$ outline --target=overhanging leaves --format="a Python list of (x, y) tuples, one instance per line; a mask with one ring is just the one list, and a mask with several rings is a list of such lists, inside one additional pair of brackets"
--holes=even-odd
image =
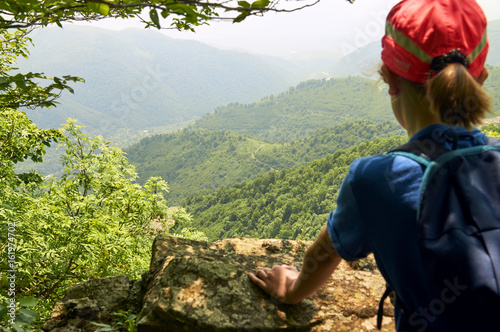
[[(194, 26), (206, 23), (212, 19), (227, 19), (238, 22), (251, 15), (261, 15), (266, 11), (287, 12), (298, 10), (316, 4), (320, 0), (310, 0), (306, 2), (298, 0), (293, 0), (297, 5), (290, 9), (291, 1), (287, 1), (287, 7), (280, 6), (280, 0), (257, 0), (251, 3), (244, 1), (210, 0), (151, 0), (147, 1), (133, 0), (47, 0), (43, 1), (23, 0), (4, 0), (0, 5), (0, 29), (23, 28), (34, 26), (46, 26), (50, 24), (60, 25), (64, 21), (95, 20), (107, 17), (122, 18), (138, 17), (144, 22), (146, 27), (153, 26), (157, 28), (165, 26), (182, 30), (192, 30)], [(166, 23), (159, 21), (159, 12), (164, 19), (172, 14), (177, 17)], [(143, 18), (140, 14), (145, 12), (149, 14), (149, 19)], [(224, 11), (226, 15), (221, 16)]]

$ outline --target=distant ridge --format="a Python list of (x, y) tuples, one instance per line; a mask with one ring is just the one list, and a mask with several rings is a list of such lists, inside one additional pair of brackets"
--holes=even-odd
[(54, 110), (28, 111), (28, 115), (41, 127), (57, 127), (69, 117), (76, 118), (93, 134), (101, 134), (116, 144), (123, 146), (125, 140), (129, 140), (131, 134), (138, 135), (142, 130), (160, 131), (180, 125), (213, 110), (217, 106), (233, 102), (250, 102), (268, 94), (280, 92), (308, 77), (309, 73), (301, 66), (282, 59), (258, 56), (232, 51), (223, 51), (195, 41), (173, 39), (153, 30), (129, 29), (114, 31), (91, 27), (67, 26), (63, 28), (45, 28), (36, 30), (30, 34), (35, 44), (29, 60), (19, 59), (19, 65), (22, 71), (34, 71), (43, 72), (49, 76), (75, 75), (86, 79), (86, 84), (75, 84), (75, 95), (65, 94), (60, 100), (61, 104)]

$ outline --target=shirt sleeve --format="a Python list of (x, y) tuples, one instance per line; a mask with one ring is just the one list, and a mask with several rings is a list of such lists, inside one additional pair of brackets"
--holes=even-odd
[(367, 256), (372, 251), (366, 239), (362, 220), (357, 202), (352, 189), (351, 184), (354, 179), (354, 172), (358, 164), (356, 160), (351, 166), (348, 174), (342, 183), (337, 200), (337, 206), (336, 210), (330, 213), (327, 223), (327, 227), (330, 237), (335, 249), (342, 258), (348, 261), (354, 261)]

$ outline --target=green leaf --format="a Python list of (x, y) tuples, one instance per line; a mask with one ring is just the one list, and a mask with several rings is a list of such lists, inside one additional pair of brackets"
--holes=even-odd
[(6, 306), (0, 305), (0, 321), (1, 321), (3, 317), (8, 311), (8, 310)]
[[(24, 297), (19, 300), (19, 305), (22, 307), (32, 307), (37, 305), (38, 304), (38, 300), (35, 298), (31, 296), (29, 297)], [(50, 144), (49, 145), (50, 147)]]
[(109, 5), (101, 3), (99, 3), (89, 2), (87, 5), (91, 10), (102, 15), (106, 16), (108, 15), (110, 10)]
[(256, 0), (258, 1), (254, 1), (251, 6), (253, 7), (257, 7), (261, 8), (266, 7), (269, 5), (270, 1), (268, 0)]
[(16, 316), (16, 322), (19, 322), (25, 324), (30, 324), (36, 320), (37, 313), (32, 310), (22, 308), (18, 310), (18, 314)]
[(98, 326), (100, 327), (95, 331), (98, 332), (102, 332), (115, 331), (117, 330), (113, 327), (107, 324), (94, 322), (89, 322), (93, 325)]
[(161, 28), (161, 26), (159, 20), (158, 13), (156, 9), (151, 9), (149, 13), (151, 19), (154, 25), (159, 29)]
[(250, 3), (249, 3), (246, 1), (238, 1), (238, 5), (241, 7), (245, 8), (249, 8), (251, 6)]
[(237, 23), (242, 21), (250, 14), (247, 12), (242, 12), (241, 14), (236, 17), (233, 21), (233, 23)]

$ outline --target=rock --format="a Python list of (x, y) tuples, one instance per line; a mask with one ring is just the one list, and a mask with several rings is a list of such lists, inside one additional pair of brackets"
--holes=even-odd
[(63, 331), (93, 331), (98, 328), (89, 322), (111, 323), (115, 320), (111, 313), (121, 310), (127, 310), (138, 311), (141, 307), (144, 290), (141, 291), (141, 282), (136, 280), (132, 281), (126, 276), (114, 277), (90, 280), (84, 283), (75, 285), (66, 290), (65, 296), (61, 302), (57, 303), (53, 310), (49, 321), (44, 324), (43, 330), (56, 332)]
[[(160, 236), (155, 239), (149, 272), (143, 276), (143, 282), (137, 281), (130, 282), (124, 277), (94, 280), (68, 289), (65, 299), (55, 307), (51, 319), (43, 326), (46, 331), (89, 331), (97, 329), (92, 325), (88, 330), (88, 319), (106, 323), (111, 322), (109, 314), (120, 309), (137, 313), (139, 298), (143, 299), (137, 326), (139, 332), (150, 331), (187, 332), (231, 331), (242, 332), (286, 330), (295, 331), (376, 331), (376, 318), (379, 299), (385, 289), (385, 281), (377, 269), (371, 269), (374, 263), (371, 257), (359, 267), (342, 262), (330, 279), (316, 294), (297, 305), (285, 305), (265, 293), (249, 280), (247, 273), (261, 267), (270, 267), (276, 264), (287, 264), (301, 268), (303, 255), (310, 242), (298, 241), (246, 239), (230, 239), (209, 243)], [(395, 331), (392, 315), (393, 306), (387, 301), (384, 312), (383, 331)], [(86, 318), (77, 313), (88, 313)]]
[[(385, 282), (379, 272), (355, 271), (347, 263), (342, 263), (329, 281), (320, 291), (310, 298), (297, 305), (285, 305), (267, 295), (248, 279), (247, 272), (254, 271), (259, 267), (270, 267), (276, 264), (288, 264), (300, 268), (304, 253), (310, 242), (271, 240), (245, 239), (228, 239), (211, 244), (200, 242), (163, 237), (158, 237), (153, 244), (153, 255), (149, 272), (150, 277), (143, 307), (138, 324), (138, 331), (271, 331), (275, 330), (318, 331), (364, 331), (375, 330), (378, 301), (385, 288)], [(393, 321), (391, 317), (384, 320), (386, 331), (394, 331)], [(392, 312), (389, 303), (385, 311), (389, 316)]]

